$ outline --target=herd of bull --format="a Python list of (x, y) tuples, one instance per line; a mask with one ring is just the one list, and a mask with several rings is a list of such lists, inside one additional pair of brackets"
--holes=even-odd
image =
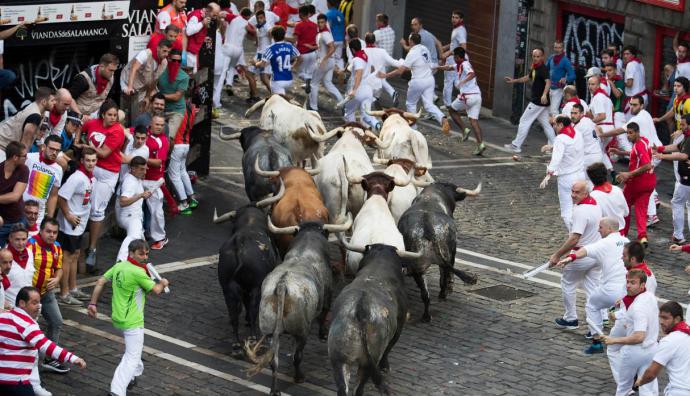
[[(476, 283), (476, 276), (454, 268), (457, 230), (453, 217), (456, 202), (480, 193), (481, 185), (470, 191), (449, 183), (435, 182), (429, 174), (431, 163), (425, 136), (411, 127), (420, 115), (393, 109), (370, 113), (383, 119), (383, 125), (378, 136), (358, 123), (352, 123), (327, 131), (318, 113), (301, 108), (276, 94), (250, 107), (246, 116), (263, 106), (259, 126), (220, 136), (224, 140), (239, 139), (243, 150), (242, 166), (246, 193), (251, 203), (220, 216), (214, 214), (214, 223), (232, 220), (231, 236), (220, 249), (218, 273), (234, 334), (236, 352), (242, 349), (238, 328), (240, 314), (243, 306), (252, 337), (244, 343), (244, 352), (255, 365), (255, 373), (270, 364), (273, 374), (271, 395), (279, 395), (277, 376), (280, 334), (291, 334), (297, 343), (293, 362), (295, 383), (305, 381), (300, 365), (312, 322), (318, 318), (319, 337), (327, 340), (329, 356), (339, 394), (347, 396), (351, 374), (356, 369), (358, 380), (356, 395), (363, 394), (365, 383), (371, 378), (381, 393), (388, 393), (381, 374), (389, 369), (388, 355), (400, 336), (408, 315), (408, 308), (403, 275), (412, 276), (420, 289), (424, 307), (422, 322), (430, 321), (430, 299), (424, 275), (432, 264), (438, 265), (440, 272), (440, 299), (444, 299), (451, 290), (454, 273), (466, 283)], [(355, 277), (333, 301), (334, 270), (329, 259), (329, 235), (339, 240), (345, 273)], [(324, 142), (337, 136), (338, 140), (324, 156)], [(372, 160), (364, 149), (366, 145), (376, 150)], [(387, 164), (385, 171), (375, 171), (374, 164)], [(330, 326), (325, 325), (330, 311)], [(262, 334), (260, 342), (251, 342)], [(262, 344), (267, 337), (271, 345)]]

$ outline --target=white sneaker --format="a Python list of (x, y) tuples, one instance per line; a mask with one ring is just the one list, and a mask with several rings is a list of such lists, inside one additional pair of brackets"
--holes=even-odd
[(508, 150), (512, 151), (516, 153), (521, 153), (521, 149), (515, 146), (511, 143), (506, 143), (508, 144), (504, 144), (504, 148)]
[(39, 385), (40, 386), (34, 386), (33, 389), (35, 395), (38, 396), (52, 396), (52, 393), (46, 390), (46, 389)]

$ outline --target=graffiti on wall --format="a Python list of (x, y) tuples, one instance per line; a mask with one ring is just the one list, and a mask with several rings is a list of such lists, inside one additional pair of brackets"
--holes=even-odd
[(600, 53), (610, 44), (614, 44), (620, 47), (623, 43), (624, 25), (605, 19), (600, 19), (573, 13), (563, 13), (563, 38), (565, 50), (574, 65), (586, 68), (593, 66), (601, 67)]

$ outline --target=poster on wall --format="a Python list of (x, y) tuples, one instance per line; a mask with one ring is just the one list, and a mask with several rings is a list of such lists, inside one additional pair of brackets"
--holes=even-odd
[(100, 21), (122, 19), (126, 19), (128, 15), (130, 0), (123, 1), (93, 2), (79, 2), (51, 4), (29, 5), (0, 5), (0, 25), (15, 25), (21, 23), (58, 23)]
[(652, 4), (657, 6), (666, 8), (677, 11), (684, 11), (685, 7), (685, 0), (636, 0), (642, 3)]

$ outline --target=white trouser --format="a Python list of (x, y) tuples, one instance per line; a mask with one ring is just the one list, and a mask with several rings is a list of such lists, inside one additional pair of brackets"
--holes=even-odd
[[(673, 236), (677, 239), (684, 239), (684, 227), (686, 206), (690, 205), (690, 187), (677, 182), (676, 181), (673, 197), (671, 201), (673, 217), (673, 229), (674, 227)], [(688, 226), (690, 230), (690, 216), (688, 216)]]
[[(604, 133), (605, 132), (611, 129), (618, 128), (622, 128), (627, 121), (624, 113), (620, 112), (615, 112), (613, 115), (614, 126), (612, 128), (604, 129)], [(631, 151), (632, 147), (632, 143), (628, 141), (626, 133), (624, 133), (616, 136), (618, 147), (619, 148), (624, 151)]]
[(585, 174), (586, 174), (586, 169), (591, 165), (595, 163), (602, 162), (604, 162), (604, 158), (605, 156), (604, 154), (603, 156), (601, 152), (597, 152), (593, 153), (585, 153), (583, 157), (583, 162)]
[(549, 108), (546, 106), (539, 106), (530, 102), (520, 118), (516, 139), (511, 142), (515, 147), (520, 148), (526, 139), (532, 124), (536, 121), (538, 121), (542, 127), (547, 138), (549, 144), (553, 144), (555, 137), (555, 133), (549, 121)]
[(40, 352), (35, 360), (29, 379), (33, 389), (39, 389), (41, 388), (41, 384), (38, 366), (38, 362), (40, 359)]
[(134, 240), (141, 239), (145, 240), (143, 225), (143, 213), (137, 214), (131, 214), (133, 213), (125, 214), (117, 213), (117, 217), (118, 225), (126, 231), (126, 237), (123, 241), (118, 252), (117, 257), (118, 262), (127, 259), (129, 244)]
[(163, 206), (163, 194), (160, 188), (157, 188), (157, 181), (148, 180), (144, 180), (143, 185), (146, 190), (151, 190), (152, 194), (146, 201), (151, 217), (149, 227), (149, 234), (154, 241), (159, 241), (165, 239), (166, 235), (165, 230), (165, 222)]
[(115, 371), (111, 384), (110, 391), (118, 396), (126, 396), (127, 388), (132, 379), (143, 374), (144, 366), (141, 359), (144, 343), (144, 328), (123, 330), (123, 334), (125, 343), (125, 352), (120, 362)]
[(94, 221), (102, 221), (105, 217), (105, 213), (106, 209), (118, 182), (119, 172), (111, 172), (97, 166), (93, 172), (95, 180), (92, 187), (90, 219)]
[(186, 200), (188, 196), (193, 195), (194, 193), (189, 175), (186, 168), (186, 162), (189, 150), (189, 144), (176, 144), (173, 148), (170, 159), (167, 172), (172, 183), (177, 193), (179, 200), (182, 201)]
[[(226, 81), (226, 76), (230, 73), (234, 76), (235, 67), (238, 63), (242, 55), (243, 57), (243, 48), (241, 47), (229, 45), (224, 45), (221, 52), (225, 55), (222, 61), (222, 65), (220, 74), (214, 74), (213, 101), (213, 108), (221, 108), (221, 95), (224, 84)], [(230, 76), (228, 83), (232, 85), (233, 78)]]
[(549, 114), (553, 116), (560, 114), (560, 108), (563, 97), (563, 88), (558, 88), (556, 89), (550, 89), (549, 92), (550, 101), (549, 110)]
[(392, 98), (395, 93), (395, 89), (392, 86), (387, 80), (388, 79), (381, 79), (382, 89)]
[[(616, 383), (620, 382), (619, 381), (618, 373), (619, 373), (621, 354), (621, 344), (616, 344), (614, 345), (609, 345), (606, 350), (613, 378)], [(622, 337), (626, 335), (626, 330), (624, 326), (621, 321), (616, 321), (609, 334), (610, 337)]]
[(586, 179), (584, 172), (575, 172), (564, 175), (559, 175), (557, 181), (560, 210), (561, 216), (568, 231), (570, 231), (572, 220), (573, 203), (571, 195), (572, 186), (577, 181)]
[(313, 74), (316, 67), (317, 55), (317, 51), (313, 51), (309, 53), (301, 54), (300, 56), (302, 60), (300, 66), (299, 77), (304, 80), (308, 80), (312, 79)]
[(565, 311), (563, 319), (570, 321), (577, 319), (576, 300), (576, 293), (578, 285), (582, 282), (587, 298), (591, 295), (599, 285), (601, 274), (601, 269), (595, 260), (586, 257), (577, 260), (566, 265), (562, 273), (561, 282), (562, 294)]
[(411, 79), (408, 84), (408, 89), (406, 103), (407, 112), (416, 113), (417, 111), (417, 103), (421, 97), (424, 108), (427, 112), (432, 114), (438, 123), (441, 124), (442, 120), (445, 116), (441, 111), (434, 103), (434, 95), (435, 81), (432, 75), (430, 77), (418, 79)]
[(340, 41), (334, 41), (335, 50), (332, 56), (335, 62), (335, 68), (340, 71), (343, 71), (345, 66), (342, 55), (343, 54), (343, 50), (344, 42)]
[(271, 92), (274, 94), (279, 94), (284, 95), (286, 92), (291, 86), (293, 82), (293, 80), (281, 80), (277, 81), (273, 80), (271, 82)]
[(658, 194), (655, 188), (649, 198), (648, 205), (647, 215), (649, 219), (650, 218), (657, 215), (657, 210), (655, 201), (658, 199)]
[(309, 95), (309, 100), (310, 108), (314, 110), (318, 110), (318, 96), (319, 84), (322, 83), (326, 90), (339, 102), (343, 100), (343, 96), (342, 95), (335, 86), (332, 81), (335, 62), (331, 57), (325, 64), (324, 68), (318, 67), (314, 70), (311, 82), (311, 91)]
[(355, 122), (356, 120), (355, 113), (358, 108), (360, 109), (360, 114), (362, 122), (368, 125), (369, 127), (374, 128), (378, 122), (377, 119), (367, 114), (373, 101), (373, 93), (370, 85), (365, 82), (361, 82), (360, 86), (352, 99), (345, 104), (344, 111), (344, 118), (345, 122)]
[[(643, 348), (641, 344), (633, 345), (623, 345), (620, 351), (620, 356), (619, 365), (617, 369), (618, 376), (616, 396), (627, 396), (632, 389), (636, 374), (638, 379), (642, 377), (646, 369), (651, 365), (657, 347), (656, 343), (649, 347)], [(658, 382), (655, 378), (653, 381), (641, 386), (638, 391), (639, 396), (658, 396)]]
[[(449, 107), (454, 100), (453, 95), (453, 91), (455, 84), (459, 77), (457, 72), (454, 67), (451, 71), (444, 71), (443, 101), (446, 107)], [(454, 65), (456, 64), (452, 56), (446, 60), (445, 65)]]
[[(622, 282), (618, 284), (614, 284), (602, 285), (589, 295), (585, 307), (586, 317), (595, 323), (601, 331), (603, 328), (603, 314), (602, 310), (606, 311), (609, 308), (615, 305), (616, 301), (626, 295), (626, 285)], [(596, 334), (597, 330), (589, 326), (589, 330), (591, 334)]]

